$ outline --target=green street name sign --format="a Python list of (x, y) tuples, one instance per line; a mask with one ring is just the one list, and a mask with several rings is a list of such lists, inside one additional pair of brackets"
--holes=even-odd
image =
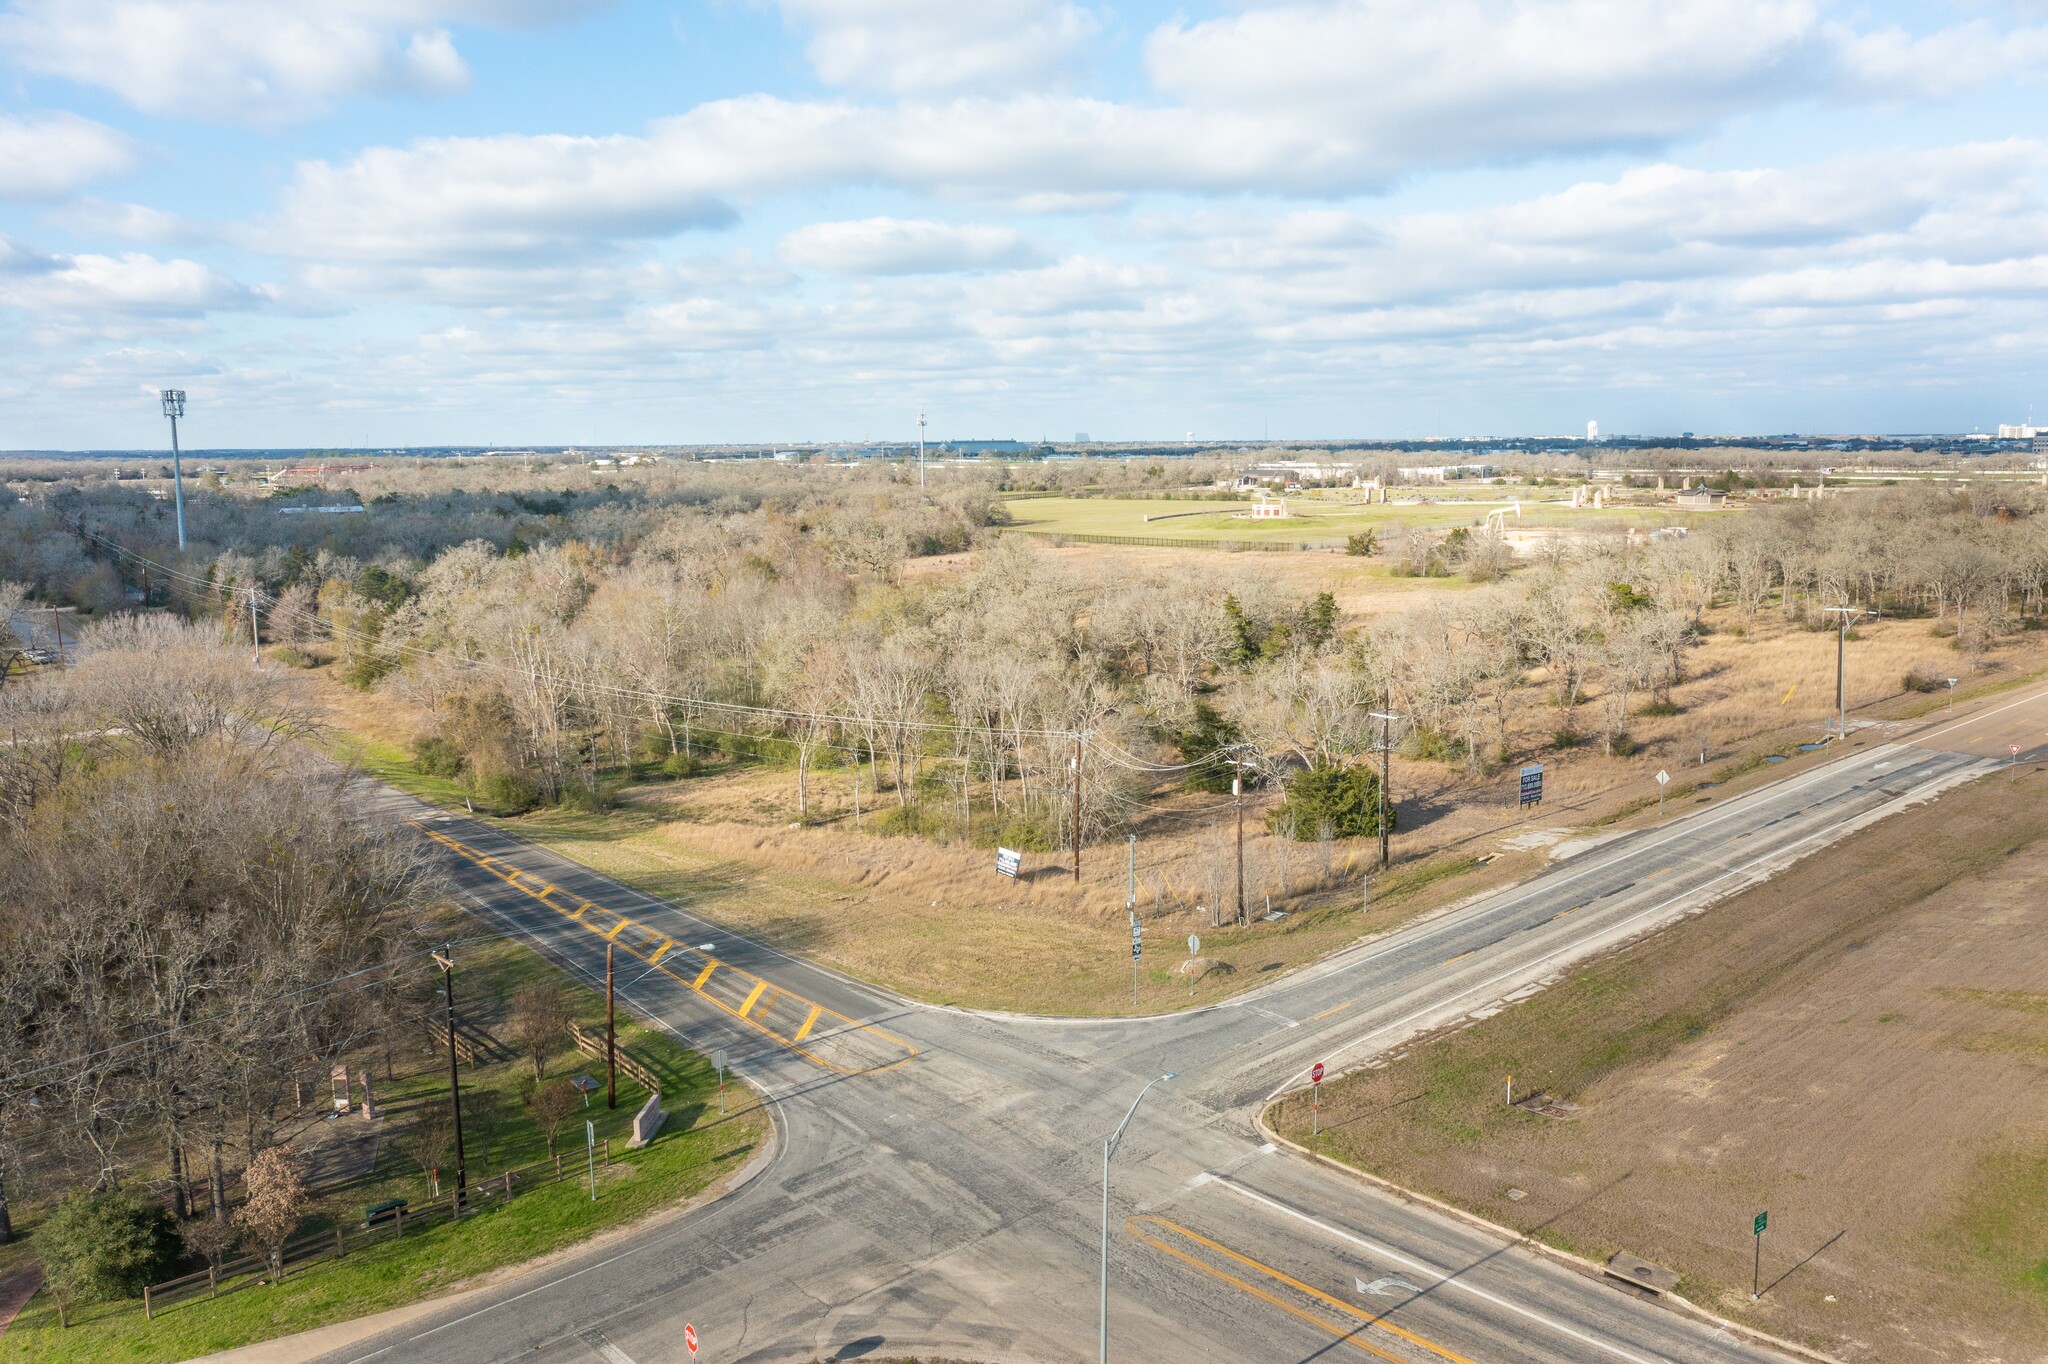
[(1760, 1237), (1768, 1227), (1769, 1215), (1766, 1210), (1755, 1215), (1753, 1226), (1753, 1234)]

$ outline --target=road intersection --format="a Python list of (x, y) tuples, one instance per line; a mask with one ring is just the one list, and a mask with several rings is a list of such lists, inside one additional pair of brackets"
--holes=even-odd
[(1111, 1354), (1124, 1360), (1364, 1358), (1442, 1364), (1571, 1361), (1695, 1364), (1782, 1359), (1773, 1349), (1492, 1232), (1276, 1149), (1256, 1125), (1263, 1106), (1324, 1060), (1334, 1076), (1414, 1036), (1537, 988), (1575, 962), (1704, 907), (1861, 826), (1993, 769), (2016, 742), (2033, 758), (2048, 724), (2048, 692), (2034, 692), (1910, 734), (1867, 729), (1835, 760), (1582, 853), (1526, 883), (1350, 948), (1283, 980), (1218, 1006), (1150, 1019), (1050, 1021), (919, 1005), (731, 932), (490, 826), (385, 793), (381, 812), (420, 823), (449, 848), (450, 873), (472, 911), (589, 982), (601, 981), (607, 941), (644, 963), (623, 971), (622, 1002), (703, 1053), (722, 1048), (771, 1105), (777, 1143), (765, 1169), (727, 1198), (330, 1355), (341, 1361), (683, 1361), (686, 1319), (718, 1364), (936, 1354), (1000, 1362), (1083, 1360), (1095, 1352), (1101, 1143), (1147, 1080), (1179, 1072), (1150, 1094), (1117, 1155), (1111, 1203)]

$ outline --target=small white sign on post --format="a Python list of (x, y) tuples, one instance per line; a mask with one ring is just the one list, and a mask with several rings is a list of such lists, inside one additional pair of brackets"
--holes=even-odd
[(1021, 866), (1021, 851), (999, 847), (996, 863), (998, 873), (1014, 880), (1018, 877)]
[(1668, 772), (1660, 769), (1656, 775), (1656, 779), (1661, 786), (1667, 784), (1670, 779)]

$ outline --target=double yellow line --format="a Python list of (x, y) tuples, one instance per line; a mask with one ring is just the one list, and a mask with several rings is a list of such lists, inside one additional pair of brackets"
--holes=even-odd
[[(1369, 1329), (1382, 1330), (1450, 1364), (1474, 1364), (1471, 1360), (1388, 1321), (1385, 1316), (1365, 1311), (1183, 1226), (1158, 1216), (1142, 1216), (1129, 1219), (1125, 1228), (1138, 1239), (1206, 1275), (1227, 1284), (1326, 1331), (1363, 1352), (1394, 1364), (1412, 1364), (1411, 1358), (1383, 1350), (1362, 1334)], [(1301, 1304), (1302, 1299), (1338, 1314), (1335, 1322)], [(1290, 1302), (1274, 1285), (1296, 1299)]]
[(877, 1073), (905, 1065), (918, 1054), (918, 1048), (902, 1039), (785, 990), (764, 979), (596, 903), (573, 895), (501, 858), (483, 852), (415, 819), (411, 824), (433, 840), (692, 991), (717, 1008), (819, 1066), (844, 1074)]

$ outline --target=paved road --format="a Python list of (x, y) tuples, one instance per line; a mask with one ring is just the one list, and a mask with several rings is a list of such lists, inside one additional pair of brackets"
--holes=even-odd
[(1715, 1326), (1267, 1146), (1254, 1125), (1259, 1108), (1321, 1058), (1335, 1073), (1426, 1029), (1536, 986), (1575, 960), (1708, 904), (1861, 825), (1991, 769), (1987, 755), (2048, 742), (2048, 691), (2000, 702), (1911, 738), (1871, 727), (1833, 762), (1581, 854), (1521, 886), (1357, 947), (1233, 1003), (1159, 1020), (1041, 1021), (918, 1006), (749, 940), (481, 824), (386, 796), (389, 814), (418, 819), (468, 850), (450, 868), (477, 914), (596, 984), (607, 934), (656, 964), (624, 970), (622, 1001), (701, 1051), (723, 1046), (747, 1079), (771, 1097), (780, 1139), (770, 1167), (737, 1193), (690, 1218), (523, 1280), (333, 1356), (332, 1360), (683, 1362), (682, 1323), (692, 1321), (718, 1364), (933, 1352), (994, 1361), (1078, 1361), (1094, 1354), (1102, 1142), (1146, 1080), (1174, 1070), (1181, 1078), (1152, 1090), (1116, 1159), (1111, 1208), (1112, 1349), (1120, 1359), (1473, 1361), (1729, 1362), (1780, 1358)]

